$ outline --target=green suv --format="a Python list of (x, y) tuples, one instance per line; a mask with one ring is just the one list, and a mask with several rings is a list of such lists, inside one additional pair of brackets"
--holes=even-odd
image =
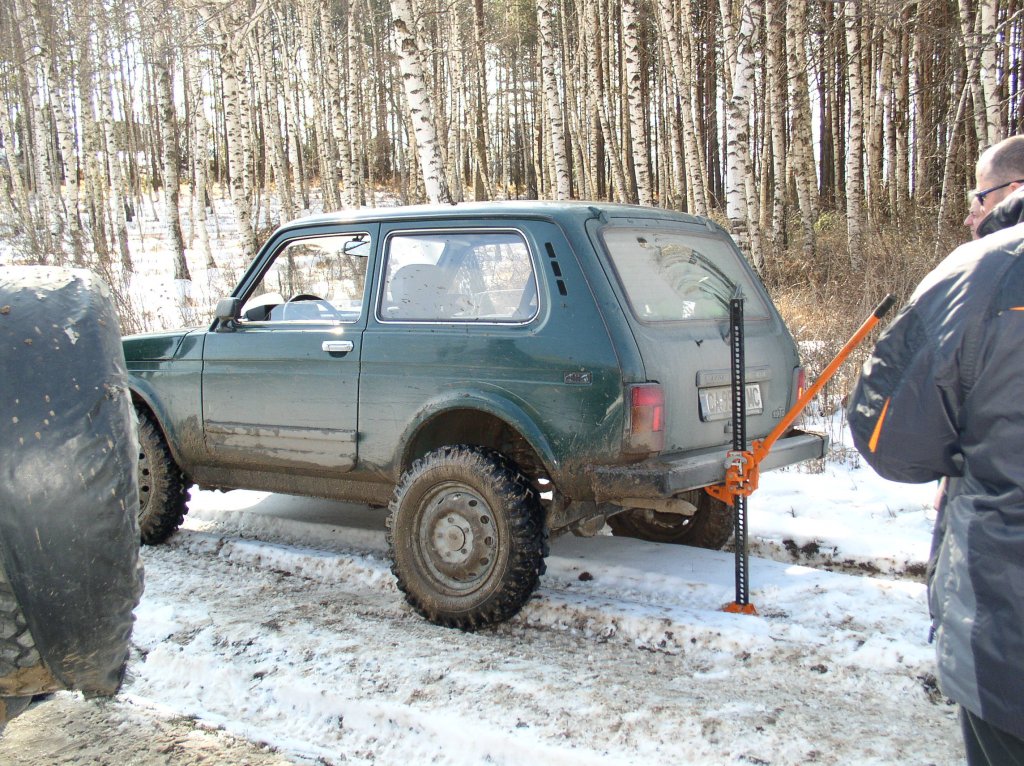
[[(549, 533), (595, 534), (607, 521), (616, 534), (719, 548), (732, 530), (732, 510), (701, 489), (722, 480), (731, 435), (729, 300), (740, 290), (745, 298), (746, 397), (750, 437), (764, 436), (796, 400), (802, 374), (794, 342), (763, 287), (727, 233), (706, 219), (653, 208), (583, 203), (506, 202), (362, 210), (303, 218), (284, 225), (272, 235), (208, 328), (125, 337), (124, 348), (139, 424), (142, 541), (161, 542), (183, 522), (189, 484), (221, 489), (248, 488), (389, 506), (387, 537), (397, 582), (416, 611), (437, 623), (469, 630), (507, 619), (523, 606), (543, 573)], [(822, 456), (824, 437), (795, 431), (780, 440), (761, 470)]]

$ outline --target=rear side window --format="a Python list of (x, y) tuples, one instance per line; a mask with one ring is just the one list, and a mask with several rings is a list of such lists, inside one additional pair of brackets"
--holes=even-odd
[(720, 238), (692, 234), (676, 230), (639, 227), (605, 227), (600, 234), (635, 316), (642, 321), (652, 322), (729, 319), (729, 301), (740, 287), (745, 300), (744, 313), (747, 318), (765, 318), (768, 313), (747, 269), (730, 243)]
[(387, 240), (386, 265), (379, 312), (381, 320), (406, 321), (478, 322), (528, 322), (537, 312), (537, 291), (532, 259), (526, 241), (518, 231), (466, 231), (394, 233)]

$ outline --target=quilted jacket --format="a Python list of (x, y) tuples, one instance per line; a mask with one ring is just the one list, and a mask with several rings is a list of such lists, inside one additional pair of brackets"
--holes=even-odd
[(1024, 196), (1016, 193), (993, 211), (978, 229), (984, 237), (957, 248), (922, 281), (909, 301), (880, 338), (857, 383), (848, 412), (855, 443), (867, 462), (886, 478), (906, 483), (947, 479), (946, 491), (936, 524), (929, 570), (929, 602), (934, 623), (940, 688), (948, 696), (991, 724), (1024, 739), (1024, 401)]

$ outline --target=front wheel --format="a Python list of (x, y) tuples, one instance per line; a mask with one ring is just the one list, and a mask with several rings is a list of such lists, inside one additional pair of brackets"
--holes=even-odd
[(733, 508), (701, 490), (692, 490), (681, 497), (696, 506), (696, 512), (691, 516), (663, 513), (647, 509), (629, 509), (608, 518), (608, 523), (614, 535), (632, 537), (648, 541), (688, 545), (717, 550), (724, 546), (732, 534), (734, 527), (734, 515)]
[(411, 607), (430, 621), (443, 626), (472, 630), (509, 619), (521, 609), (537, 586), (547, 550), (542, 510), (536, 492), (512, 463), (498, 453), (485, 448), (461, 445), (438, 448), (418, 460), (403, 475), (390, 502), (387, 535), (394, 574)]
[(139, 409), (137, 413), (139, 446), (138, 481), (140, 505), (138, 513), (138, 519), (142, 544), (154, 545), (166, 541), (180, 526), (187, 511), (187, 481), (172, 456), (161, 431), (147, 413)]

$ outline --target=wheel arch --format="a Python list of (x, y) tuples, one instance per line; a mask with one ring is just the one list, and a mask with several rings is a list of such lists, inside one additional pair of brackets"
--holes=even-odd
[(182, 458), (175, 435), (169, 431), (167, 424), (172, 421), (165, 409), (159, 404), (159, 400), (149, 391), (144, 387), (135, 386), (136, 381), (132, 381), (129, 387), (131, 402), (135, 408), (144, 410), (161, 434), (173, 458), (181, 470), (192, 480)]
[(404, 446), (399, 465), (399, 474), (408, 469), (416, 459), (441, 446), (457, 444), (469, 444), (490, 448), (508, 457), (528, 476), (533, 478), (540, 474), (553, 478), (560, 465), (548, 441), (525, 412), (512, 402), (501, 399), (463, 396), (458, 399), (435, 402), (425, 410), (408, 429), (402, 441)]

